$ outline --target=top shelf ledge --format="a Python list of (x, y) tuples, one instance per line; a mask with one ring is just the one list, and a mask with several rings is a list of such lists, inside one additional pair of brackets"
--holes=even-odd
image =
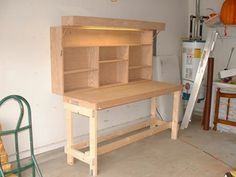
[(165, 23), (159, 22), (142, 21), (136, 20), (118, 19), (104, 18), (96, 17), (76, 16), (63, 16), (62, 19), (62, 26), (77, 26), (81, 27), (94, 28), (98, 27), (101, 28), (105, 28), (117, 30), (121, 29), (123, 30), (127, 29), (128, 30), (151, 30), (164, 31), (165, 29)]

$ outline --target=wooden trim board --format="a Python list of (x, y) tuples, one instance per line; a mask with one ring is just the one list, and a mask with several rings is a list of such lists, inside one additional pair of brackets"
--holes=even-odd
[(165, 23), (157, 22), (152, 22), (136, 20), (119, 19), (105, 18), (96, 17), (78, 16), (63, 16), (62, 19), (62, 25), (65, 26), (75, 26), (94, 27), (105, 27), (110, 29), (114, 28), (122, 30), (124, 28), (126, 29), (124, 30), (130, 29), (134, 29), (134, 30), (138, 29), (145, 30), (153, 30), (164, 31), (165, 29)]

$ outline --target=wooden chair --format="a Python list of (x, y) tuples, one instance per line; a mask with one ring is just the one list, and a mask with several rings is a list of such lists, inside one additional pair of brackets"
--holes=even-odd
[[(231, 91), (224, 92), (226, 91), (222, 91), (219, 87), (217, 90), (216, 97), (215, 110), (214, 125), (213, 130), (217, 130), (217, 123), (219, 123), (232, 126), (236, 126), (236, 122), (229, 120), (229, 113), (230, 109), (231, 99), (236, 98), (236, 92), (232, 93), (229, 92)], [(226, 117), (225, 119), (220, 119), (219, 116), (220, 100), (220, 98), (225, 98), (229, 99), (227, 100), (227, 104)]]

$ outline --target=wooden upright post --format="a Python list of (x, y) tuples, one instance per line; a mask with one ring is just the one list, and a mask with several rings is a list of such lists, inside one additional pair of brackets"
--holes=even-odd
[(97, 176), (97, 145), (98, 141), (97, 140), (97, 110), (94, 110), (92, 114), (89, 118), (89, 138), (90, 160), (90, 175), (95, 176)]
[(157, 104), (156, 101), (156, 97), (152, 97), (154, 98), (151, 98), (151, 127), (155, 127), (156, 126), (156, 122), (155, 124), (156, 120), (155, 122), (156, 116), (156, 108)]
[(178, 135), (179, 125), (179, 113), (180, 97), (180, 93), (181, 93), (180, 91), (176, 91), (176, 93), (175, 91), (173, 95), (174, 97), (173, 102), (173, 106), (172, 121), (172, 127), (171, 138), (174, 140), (176, 140)]
[(69, 165), (73, 165), (74, 163), (74, 158), (71, 154), (71, 150), (73, 143), (73, 123), (72, 112), (70, 110), (66, 110), (66, 116), (67, 132), (67, 162)]
[(202, 122), (203, 128), (205, 130), (209, 130), (210, 115), (211, 107), (212, 91), (213, 76), (214, 66), (214, 58), (210, 57), (208, 60), (208, 66), (207, 79), (207, 83), (206, 96), (204, 110)]

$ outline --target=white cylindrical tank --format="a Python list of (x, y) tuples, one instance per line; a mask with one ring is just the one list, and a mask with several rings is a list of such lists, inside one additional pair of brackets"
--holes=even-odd
[[(204, 49), (205, 41), (191, 41), (185, 40), (187, 41), (183, 41), (182, 58), (182, 81), (184, 86), (183, 93), (183, 100), (189, 100), (195, 78), (199, 64), (201, 57), (203, 49)], [(202, 100), (204, 100), (205, 95), (203, 86), (201, 86), (198, 96), (198, 102)]]

